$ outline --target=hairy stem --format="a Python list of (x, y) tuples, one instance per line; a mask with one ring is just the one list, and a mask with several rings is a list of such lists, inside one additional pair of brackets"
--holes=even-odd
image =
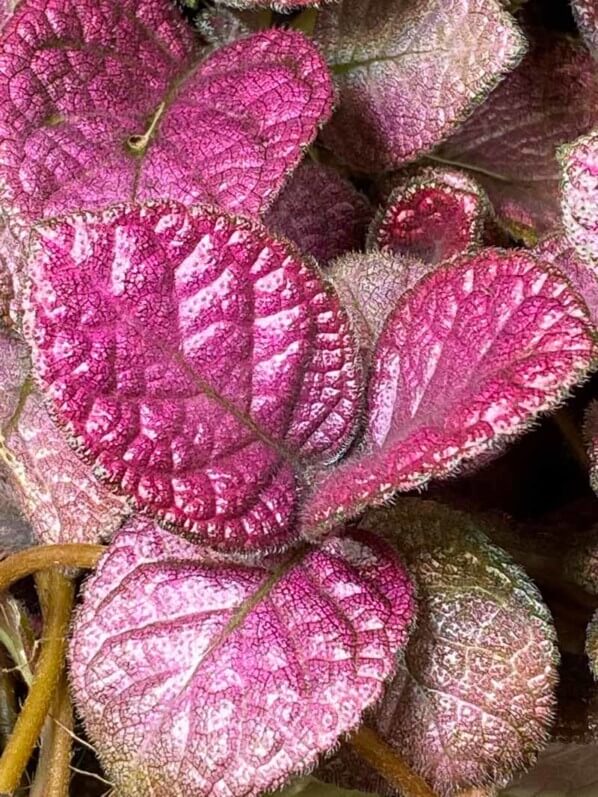
[(38, 571), (63, 566), (82, 568), (94, 568), (105, 547), (100, 545), (72, 543), (74, 544), (43, 545), (23, 550), (8, 557), (0, 562), (0, 592), (5, 591), (15, 582)]
[[(0, 759), (0, 793), (11, 793), (16, 789), (41, 732), (63, 669), (66, 639), (74, 598), (74, 584), (59, 572), (53, 571), (49, 577), (48, 601), (43, 640), (33, 682), (13, 731)], [(13, 563), (13, 567), (5, 567), (11, 560), (28, 561), (31, 568), (32, 550), (13, 555), (0, 564), (0, 589), (6, 588), (6, 584), (15, 579), (14, 574), (23, 572)], [(25, 574), (32, 572), (30, 568)]]
[(436, 797), (434, 793), (422, 778), (415, 774), (393, 749), (381, 739), (375, 731), (364, 726), (354, 733), (349, 739), (349, 743), (355, 752), (385, 778), (389, 784), (398, 790), (405, 797)]

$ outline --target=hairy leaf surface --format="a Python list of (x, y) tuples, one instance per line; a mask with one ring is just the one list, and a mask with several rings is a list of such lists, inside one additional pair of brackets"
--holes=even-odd
[(305, 511), (304, 528), (308, 537), (334, 525), (341, 519), (358, 513), (369, 504), (383, 502), (398, 491), (424, 486), (430, 479), (451, 475), (460, 463), (470, 462), (499, 448), (530, 425), (538, 413), (554, 408), (587, 372), (597, 354), (587, 311), (561, 276), (543, 269), (529, 253), (486, 248), (476, 255), (463, 257), (429, 275), (402, 299), (387, 320), (377, 344), (369, 388), (366, 448), (323, 477)]
[(590, 466), (590, 482), (595, 493), (598, 495), (598, 400), (593, 400), (589, 405), (586, 411), (584, 421), (584, 436), (586, 441)]
[(366, 517), (361, 523), (395, 540), (418, 586), (418, 621), (396, 675), (375, 715), (377, 730), (412, 768), (427, 780), (437, 795), (454, 795), (470, 787), (505, 784), (516, 769), (530, 764), (548, 737), (556, 701), (554, 693), (558, 655), (551, 617), (531, 579), (500, 549), (491, 544), (468, 516), (419, 499), (403, 499), (394, 509)]
[(404, 644), (414, 613), (411, 582), (392, 548), (374, 536), (362, 533), (328, 541), (322, 548), (301, 550), (284, 561), (267, 559), (257, 566), (200, 561), (196, 547), (138, 517), (122, 529), (87, 585), (71, 644), (71, 675), (77, 705), (111, 779), (127, 797), (251, 796), (281, 785), (295, 772), (310, 770), (318, 756), (358, 723), (362, 711), (381, 696), (384, 681), (395, 671), (397, 650)]
[(580, 257), (592, 267), (598, 279), (598, 128), (558, 151), (558, 156), (563, 169), (562, 190), (561, 200), (564, 226), (567, 235)]
[(30, 365), (26, 348), (18, 338), (0, 332), (0, 461), (4, 464), (9, 482), (21, 509), (28, 518), (39, 541), (43, 543), (94, 542), (109, 538), (120, 524), (127, 513), (125, 502), (94, 479), (89, 468), (71, 449), (64, 435), (53, 423), (31, 378)]
[(388, 250), (396, 254), (406, 254), (430, 263), (439, 263), (455, 255), (471, 251), (481, 244), (485, 220), (489, 210), (489, 203), (484, 191), (475, 180), (463, 172), (441, 168), (426, 168), (400, 182), (392, 192), (371, 226), (368, 237), (368, 247)]
[(322, 47), (335, 74), (340, 93), (340, 104), (324, 134), (324, 141), (344, 160), (354, 167), (366, 171), (383, 171), (414, 159), (431, 149), (452, 132), (518, 62), (525, 48), (525, 40), (511, 18), (495, 0), (408, 0), (398, 3), (393, 0), (345, 0), (321, 10), (318, 17), (314, 38)]
[(287, 171), (293, 168), (331, 110), (332, 86), (325, 64), (313, 45), (299, 33), (274, 28), (235, 42), (203, 60), (204, 51), (172, 3), (165, 0), (32, 0), (18, 8), (3, 32), (0, 62), (0, 180), (6, 183), (9, 197), (27, 216), (35, 218), (86, 208), (100, 208), (117, 201), (167, 198), (185, 202), (210, 201), (235, 211), (262, 212), (282, 185)]
[(50, 223), (40, 229), (37, 255), (31, 265), (32, 285), (28, 323), (37, 374), (76, 447), (84, 450), (102, 477), (144, 510), (195, 540), (224, 549), (269, 548), (288, 545), (297, 534), (296, 523), (301, 486), (307, 467), (326, 464), (344, 452), (355, 430), (361, 399), (361, 375), (349, 322), (336, 297), (313, 267), (302, 262), (294, 248), (271, 237), (262, 225), (203, 208), (187, 209), (173, 202), (144, 206), (119, 206), (97, 214), (77, 215)]
[(327, 275), (335, 287), (344, 306), (350, 314), (362, 348), (369, 351), (373, 348), (387, 317), (402, 295), (433, 269), (433, 265), (406, 255), (397, 255), (379, 251), (373, 251), (366, 253), (349, 253), (335, 260), (327, 271)]
[(368, 200), (333, 168), (321, 164), (304, 161), (294, 173), (264, 218), (264, 223), (274, 232), (287, 237), (296, 244), (301, 252), (313, 256), (319, 263), (324, 264), (347, 251), (361, 249), (364, 241), (367, 225), (371, 218), (372, 212)]
[(591, 53), (598, 58), (598, 4), (593, 0), (571, 0), (572, 11), (579, 30), (583, 37)]
[(567, 277), (587, 305), (593, 325), (598, 331), (598, 271), (591, 269), (564, 235), (554, 234), (542, 240), (534, 249), (534, 254), (542, 263), (546, 263), (555, 267)]
[(529, 244), (535, 243), (538, 236), (553, 230), (560, 222), (558, 188), (560, 172), (555, 155), (557, 147), (588, 131), (598, 121), (598, 84), (594, 62), (584, 47), (571, 39), (545, 35), (538, 39), (522, 62), (489, 97), (451, 139), (439, 149), (439, 155), (460, 166), (470, 166), (487, 191), (499, 218), (514, 235)]

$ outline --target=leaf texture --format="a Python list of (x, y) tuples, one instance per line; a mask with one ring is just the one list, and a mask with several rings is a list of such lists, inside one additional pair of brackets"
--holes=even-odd
[(40, 395), (31, 382), (29, 357), (26, 348), (19, 339), (2, 332), (0, 339), (0, 457), (12, 492), (21, 510), (28, 519), (39, 542), (48, 543), (96, 542), (108, 539), (121, 524), (128, 511), (125, 502), (94, 479), (88, 467), (71, 449), (66, 439), (50, 418), (44, 406)]
[(296, 244), (301, 252), (313, 256), (319, 263), (324, 264), (347, 251), (362, 249), (366, 230), (372, 214), (369, 201), (333, 168), (317, 163), (304, 161), (293, 174), (269, 211), (264, 215), (264, 222), (273, 232), (287, 237)]
[(495, 0), (408, 0), (398, 3), (392, 0), (344, 0), (319, 12), (315, 35), (335, 74), (340, 94), (340, 104), (323, 135), (324, 141), (341, 158), (355, 168), (366, 171), (383, 171), (412, 160), (429, 151), (454, 130), (520, 60), (525, 48), (525, 40), (511, 18)]
[(402, 295), (433, 269), (433, 265), (406, 255), (395, 255), (388, 252), (372, 251), (367, 253), (349, 253), (333, 261), (327, 271), (327, 275), (334, 286), (344, 306), (350, 314), (362, 348), (366, 351), (372, 350), (388, 315), (396, 305)]
[(439, 263), (455, 255), (474, 250), (481, 244), (485, 221), (490, 209), (489, 203), (484, 191), (475, 180), (465, 173), (445, 168), (425, 168), (399, 182), (371, 226), (368, 237), (368, 248), (377, 248), (399, 254), (409, 255), (425, 262)]
[(40, 230), (37, 255), (31, 264), (32, 286), (27, 324), (34, 351), (35, 371), (77, 450), (84, 450), (100, 476), (150, 514), (198, 542), (227, 550), (267, 549), (288, 545), (295, 537), (299, 498), (309, 467), (322, 466), (343, 454), (355, 431), (361, 400), (361, 371), (349, 322), (336, 297), (312, 266), (304, 264), (292, 247), (271, 237), (262, 225), (203, 208), (187, 209), (175, 203), (158, 203), (143, 207), (121, 205), (97, 214), (81, 214), (52, 222)]
[(558, 157), (563, 169), (562, 190), (562, 203), (563, 222), (567, 237), (571, 241), (579, 256), (591, 267), (598, 279), (598, 128), (558, 151)]
[(195, 547), (146, 520), (136, 518), (122, 529), (87, 585), (71, 643), (71, 676), (77, 705), (110, 777), (125, 797), (252, 796), (283, 784), (293, 773), (311, 769), (318, 756), (358, 723), (362, 711), (380, 697), (384, 681), (394, 672), (396, 650), (404, 644), (414, 611), (411, 583), (393, 549), (373, 536), (361, 533), (328, 541), (322, 548), (301, 550), (285, 561), (266, 559), (258, 566), (200, 561)]
[(567, 277), (579, 294), (584, 300), (587, 306), (593, 326), (598, 330), (598, 272), (587, 266), (582, 257), (580, 257), (564, 235), (554, 234), (542, 240), (534, 249), (534, 254), (538, 260), (555, 267)]
[(598, 58), (598, 6), (594, 0), (571, 0), (572, 11), (579, 30), (591, 53)]
[[(404, 499), (392, 510), (367, 516), (361, 523), (395, 540), (418, 586), (418, 622), (405, 650), (398, 671), (370, 720), (383, 738), (440, 796), (456, 795), (476, 787), (506, 785), (515, 770), (530, 765), (548, 737), (556, 704), (555, 692), (558, 657), (556, 635), (549, 612), (533, 582), (503, 551), (490, 543), (468, 516), (419, 499)], [(377, 786), (363, 766), (348, 765), (347, 770), (356, 787)]]
[(461, 167), (469, 166), (487, 191), (499, 218), (515, 237), (533, 246), (538, 237), (553, 230), (560, 224), (559, 187), (560, 171), (555, 155), (557, 147), (581, 135), (598, 123), (598, 82), (594, 63), (583, 46), (569, 38), (544, 35), (537, 37), (528, 55), (453, 136), (438, 151), (439, 156)]
[(98, 209), (114, 202), (166, 198), (183, 202), (210, 201), (237, 212), (258, 213), (267, 207), (331, 110), (332, 88), (326, 65), (312, 44), (298, 32), (271, 29), (230, 44), (204, 59), (205, 50), (169, 0), (31, 0), (20, 7), (4, 29), (0, 65), (0, 181), (6, 183), (9, 199), (30, 219), (82, 209)]
[(593, 400), (588, 406), (585, 413), (584, 422), (584, 437), (586, 441), (587, 448), (590, 465), (590, 482), (594, 491), (598, 496), (598, 400)]
[(562, 277), (540, 267), (534, 258), (522, 251), (486, 249), (438, 269), (405, 295), (388, 318), (377, 344), (369, 387), (366, 447), (321, 479), (304, 512), (303, 525), (307, 537), (321, 534), (344, 518), (355, 515), (368, 505), (385, 502), (396, 490), (407, 491), (427, 484), (430, 479), (448, 476), (460, 465), (499, 449), (527, 428), (539, 413), (554, 408), (591, 367), (597, 354), (587, 311)]
[(598, 680), (598, 611), (594, 613), (588, 626), (586, 640), (586, 652), (588, 657), (590, 668), (595, 680)]

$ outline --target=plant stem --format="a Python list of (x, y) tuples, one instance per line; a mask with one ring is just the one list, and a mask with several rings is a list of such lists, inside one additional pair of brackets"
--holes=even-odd
[(415, 774), (393, 749), (380, 738), (376, 732), (367, 727), (363, 726), (350, 737), (349, 743), (355, 752), (366, 761), (405, 797), (436, 797), (434, 793), (422, 778)]
[(5, 591), (15, 582), (38, 571), (61, 566), (68, 566), (80, 568), (94, 568), (105, 547), (100, 545), (86, 544), (60, 544), (58, 545), (42, 545), (20, 551), (0, 561), (0, 592)]
[[(49, 576), (48, 604), (46, 621), (44, 625), (44, 636), (33, 682), (13, 731), (0, 759), (0, 793), (11, 793), (16, 789), (41, 732), (64, 666), (64, 655), (74, 596), (74, 584), (60, 572), (54, 571)], [(6, 581), (15, 580), (14, 573), (23, 573), (17, 566), (5, 567), (12, 560), (29, 561), (31, 568), (32, 550), (13, 555), (0, 564), (0, 590), (6, 587)]]
[(63, 674), (56, 693), (52, 714), (47, 718), (43, 743), (34, 783), (30, 792), (30, 797), (68, 797), (70, 784), (73, 718), (72, 709), (66, 676)]

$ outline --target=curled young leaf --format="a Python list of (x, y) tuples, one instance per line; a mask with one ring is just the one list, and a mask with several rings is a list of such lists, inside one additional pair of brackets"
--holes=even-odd
[(93, 542), (110, 538), (127, 513), (126, 503), (94, 479), (88, 467), (71, 449), (61, 431), (53, 424), (30, 377), (30, 365), (26, 348), (18, 338), (0, 332), (0, 460), (5, 467), (8, 482), (21, 509), (30, 522), (37, 539), (42, 543)]
[(94, 464), (96, 473), (144, 510), (194, 540), (225, 550), (267, 549), (288, 545), (296, 536), (299, 495), (309, 467), (329, 463), (345, 451), (355, 431), (361, 402), (361, 371), (348, 319), (336, 297), (313, 266), (304, 264), (290, 244), (274, 239), (260, 224), (203, 208), (188, 209), (174, 202), (141, 206), (117, 206), (102, 213), (69, 216), (40, 227), (37, 253), (31, 264), (32, 285), (27, 323), (37, 374), (73, 444)]
[(562, 203), (563, 221), (567, 237), (575, 248), (579, 256), (593, 268), (598, 280), (598, 128), (580, 138), (570, 145), (566, 145), (559, 150), (558, 157), (563, 169), (562, 191)]
[(538, 414), (556, 407), (593, 364), (597, 353), (587, 311), (561, 275), (541, 268), (534, 258), (521, 250), (483, 249), (476, 255), (459, 258), (429, 275), (401, 299), (385, 325), (375, 350), (369, 390), (366, 447), (321, 479), (304, 511), (303, 528), (307, 537), (317, 536), (347, 517), (355, 516), (370, 504), (381, 504), (398, 490), (407, 491), (424, 485), (431, 479), (453, 474), (458, 466), (499, 449), (529, 426)]
[(301, 252), (313, 256), (321, 265), (348, 251), (362, 248), (368, 223), (371, 217), (371, 208), (366, 198), (333, 168), (317, 163), (304, 161), (293, 174), (276, 200), (264, 217), (264, 223), (274, 232), (287, 237), (296, 244)]
[(398, 254), (410, 255), (428, 263), (441, 263), (454, 255), (473, 250), (481, 244), (484, 223), (489, 212), (489, 203), (484, 191), (474, 179), (462, 171), (440, 168), (425, 168), (401, 181), (394, 189), (372, 224), (368, 236), (368, 248), (378, 248)]
[(329, 60), (340, 91), (340, 105), (323, 134), (324, 140), (342, 159), (357, 169), (368, 171), (383, 171), (412, 160), (436, 146), (464, 120), (477, 104), (484, 100), (505, 74), (517, 64), (525, 50), (525, 39), (510, 17), (495, 0), (410, 0), (398, 3), (393, 0), (344, 0), (319, 12), (314, 36)]
[(598, 4), (593, 0), (571, 0), (572, 11), (579, 30), (591, 53), (598, 58)]
[(204, 49), (169, 0), (37, 0), (23, 3), (3, 30), (0, 64), (0, 181), (6, 183), (8, 197), (30, 219), (123, 201), (168, 198), (184, 202), (209, 201), (238, 212), (261, 213), (281, 187), (288, 171), (300, 161), (302, 151), (331, 112), (332, 84), (325, 63), (311, 43), (301, 33), (273, 28), (235, 42), (204, 59)]
[(382, 532), (395, 541), (413, 576), (418, 588), (418, 620), (395, 677), (375, 713), (375, 728), (410, 766), (427, 780), (438, 795), (453, 795), (471, 787), (504, 785), (516, 770), (530, 765), (548, 737), (556, 705), (555, 694), (558, 654), (551, 616), (533, 582), (502, 550), (492, 545), (467, 516), (418, 499), (402, 499), (396, 508), (364, 518), (362, 525)]
[(535, 257), (540, 261), (555, 267), (565, 275), (586, 303), (593, 326), (598, 330), (598, 272), (590, 268), (578, 254), (566, 237), (558, 234), (554, 234), (543, 239), (533, 250)]
[(405, 255), (396, 255), (386, 252), (372, 251), (367, 253), (349, 253), (335, 260), (327, 271), (327, 276), (335, 287), (343, 305), (350, 314), (362, 348), (366, 351), (372, 350), (388, 315), (396, 305), (402, 295), (433, 269), (433, 265)]
[(583, 46), (571, 39), (544, 35), (536, 40), (529, 54), (439, 151), (441, 157), (462, 167), (470, 167), (488, 193), (498, 217), (515, 237), (533, 245), (539, 236), (552, 230), (560, 224), (559, 189), (560, 170), (555, 155), (558, 146), (577, 137), (594, 126), (598, 119), (598, 84), (595, 73), (595, 64)]
[(166, 532), (148, 520), (136, 518), (121, 530), (86, 586), (71, 645), (71, 676), (77, 705), (105, 767), (123, 797), (251, 797), (281, 785), (293, 774), (311, 769), (321, 753), (331, 748), (340, 735), (356, 727), (362, 712), (381, 696), (384, 681), (395, 671), (397, 650), (404, 644), (415, 611), (410, 580), (391, 546), (365, 532), (328, 541), (322, 548), (304, 548), (285, 559), (266, 559), (258, 566), (201, 561), (194, 546)]

